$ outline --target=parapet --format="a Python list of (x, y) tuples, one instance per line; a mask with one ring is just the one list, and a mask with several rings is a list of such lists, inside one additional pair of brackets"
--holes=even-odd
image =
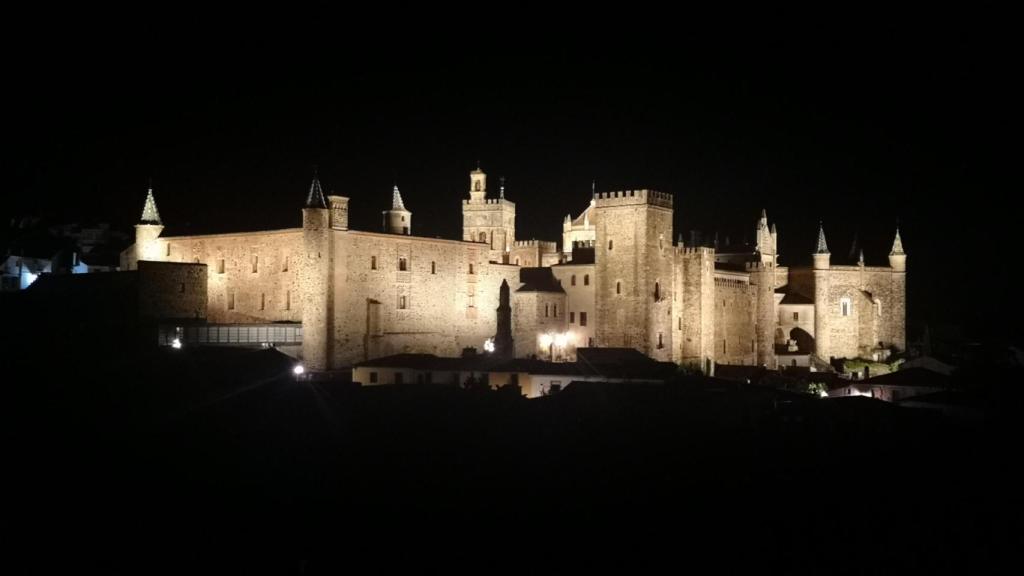
[(695, 246), (691, 247), (689, 246), (685, 246), (681, 248), (682, 254), (689, 255), (701, 255), (714, 256), (715, 251), (713, 247)]
[(513, 207), (515, 203), (507, 199), (497, 198), (486, 198), (481, 201), (474, 201), (470, 199), (463, 199), (463, 205), (481, 206), (483, 205), (502, 206)]
[(557, 246), (556, 242), (539, 240), (533, 239), (535, 240), (518, 240), (514, 241), (514, 247), (521, 248), (540, 247), (543, 252), (553, 252), (557, 251)]
[(583, 248), (594, 248), (596, 244), (596, 240), (574, 240), (571, 247), (572, 249)]
[(762, 262), (763, 261), (754, 261), (750, 262), (744, 262), (745, 269), (749, 272), (760, 272), (772, 269), (774, 269), (774, 264)]
[(646, 204), (668, 208), (673, 208), (673, 197), (671, 194), (652, 190), (643, 189), (641, 190), (632, 190), (605, 192), (595, 193), (596, 206), (607, 206), (641, 204)]

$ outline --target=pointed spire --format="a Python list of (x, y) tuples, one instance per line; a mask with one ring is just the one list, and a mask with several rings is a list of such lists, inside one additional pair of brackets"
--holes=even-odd
[(905, 255), (898, 227), (897, 228), (896, 233), (894, 241), (890, 255)]
[(505, 178), (506, 177), (503, 176), (499, 177), (499, 179), (500, 186), (499, 187), (499, 198), (504, 200), (505, 196)]
[(323, 194), (316, 167), (314, 167), (314, 173), (313, 178), (304, 208), (318, 208), (325, 209), (327, 208), (327, 204)]
[(405, 210), (401, 195), (396, 183), (393, 188), (392, 210)]
[(776, 223), (773, 222), (771, 226), (771, 228), (770, 232), (773, 236), (777, 235), (777, 232)]
[(829, 254), (829, 252), (826, 241), (825, 234), (823, 229), (823, 225), (819, 220), (819, 232), (817, 244), (817, 248), (815, 253), (820, 254)]
[(158, 212), (153, 193), (151, 178), (141, 218), (141, 223), (146, 224), (154, 224), (161, 225), (162, 223)]
[(761, 217), (761, 221), (767, 224), (767, 217), (766, 210), (764, 207), (762, 210)]

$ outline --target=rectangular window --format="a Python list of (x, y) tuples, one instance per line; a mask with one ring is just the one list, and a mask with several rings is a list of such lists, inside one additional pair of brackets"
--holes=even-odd
[(251, 260), (251, 268), (252, 273), (257, 273), (258, 271), (258, 255), (252, 255)]
[(549, 304), (545, 304), (545, 306), (544, 313), (545, 317), (549, 317)]
[(285, 299), (285, 310), (290, 310), (290, 305), (291, 301), (290, 296), (290, 290), (286, 290)]
[(377, 383), (378, 381), (378, 373), (374, 371), (369, 373), (369, 379), (370, 383)]
[(377, 268), (377, 261), (376, 256), (371, 256), (370, 269), (372, 270), (376, 270)]
[(282, 272), (287, 272), (289, 269), (289, 257), (290, 256), (286, 255), (283, 257)]
[(723, 339), (722, 346), (722, 353), (725, 354), (727, 353), (727, 345), (726, 340)]
[(468, 269), (468, 273), (470, 274), (474, 274), (474, 267), (473, 263), (470, 263)]
[(407, 296), (403, 295), (400, 295), (398, 299), (398, 308), (401, 309), (406, 309), (407, 307), (408, 302), (407, 300)]
[(265, 310), (265, 293), (261, 293), (260, 302), (260, 309), (261, 311)]
[(224, 274), (225, 272), (225, 259), (221, 257), (218, 261), (217, 266), (217, 273), (220, 274)]
[(846, 317), (850, 316), (851, 308), (851, 302), (849, 298), (842, 298), (840, 302), (840, 310), (841, 316)]
[(575, 312), (570, 311), (569, 322), (571, 324), (575, 322)]
[(554, 304), (553, 307), (553, 317), (557, 318), (558, 316), (558, 311), (557, 304)]
[(589, 274), (585, 274), (584, 277), (584, 285), (587, 286), (589, 285)]
[(679, 317), (678, 320), (678, 329), (681, 330), (683, 329), (682, 322), (682, 317)]
[(659, 332), (658, 335), (658, 343), (657, 348), (660, 349), (664, 348), (663, 339), (663, 333)]
[(399, 257), (398, 268), (399, 271), (407, 271), (408, 269), (408, 262), (406, 257)]
[(799, 313), (797, 312), (793, 312), (792, 318), (793, 316), (793, 321), (798, 321), (799, 319)]
[(436, 274), (436, 263), (437, 262), (433, 261), (431, 263), (431, 274)]
[(572, 286), (576, 286), (576, 275), (572, 275), (571, 278), (571, 284)]
[(234, 292), (230, 292), (228, 296), (228, 300), (227, 305), (228, 310), (234, 310), (235, 308), (235, 294)]
[(168, 243), (166, 246), (166, 256), (169, 257), (171, 256), (171, 245)]
[(580, 327), (587, 326), (587, 312), (582, 312), (581, 310), (580, 315)]

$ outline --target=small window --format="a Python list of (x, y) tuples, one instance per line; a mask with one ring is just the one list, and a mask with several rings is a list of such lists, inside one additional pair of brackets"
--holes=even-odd
[(683, 329), (682, 322), (682, 317), (679, 317), (678, 320), (678, 329), (681, 330)]
[(401, 271), (407, 271), (408, 269), (408, 265), (407, 258), (405, 257), (399, 257), (398, 264), (398, 270)]
[(286, 255), (283, 257), (282, 272), (287, 272), (289, 269), (289, 257), (290, 256)]
[(750, 345), (750, 352), (753, 353), (756, 351), (755, 346), (755, 341), (756, 340), (752, 339)]
[(166, 256), (169, 257), (171, 256), (171, 245), (168, 243), (166, 246)]
[(660, 349), (664, 348), (663, 337), (663, 333), (659, 332), (658, 335), (658, 341), (657, 348)]
[(476, 181), (474, 184), (474, 187), (475, 191), (480, 191), (481, 189), (481, 185), (480, 181)]
[(261, 311), (265, 310), (265, 293), (261, 293), (260, 304), (260, 309)]
[(378, 381), (378, 373), (374, 371), (369, 373), (369, 379), (370, 383), (377, 383)]
[(576, 276), (574, 273), (571, 277), (571, 286), (576, 286)]
[(398, 299), (398, 309), (407, 309), (407, 296), (403, 295), (400, 295)]
[(515, 259), (515, 263), (517, 266), (520, 265), (520, 259), (518, 257)]
[(486, 232), (481, 232), (479, 235), (479, 241), (483, 243), (487, 243), (487, 236)]
[(469, 263), (468, 269), (468, 273), (470, 274), (474, 274), (474, 267), (473, 263)]
[(558, 311), (557, 304), (553, 304), (553, 314), (552, 312), (553, 317), (557, 318), (558, 316)]
[(377, 260), (376, 256), (371, 256), (370, 269), (372, 270), (376, 270), (377, 268)]
[(545, 304), (544, 313), (545, 317), (549, 317), (549, 305), (547, 304)]
[(431, 263), (431, 274), (436, 274), (436, 263), (437, 262), (433, 261)]
[(569, 322), (571, 324), (575, 322), (575, 312), (570, 311)]
[(584, 286), (588, 286), (589, 284), (589, 274), (585, 274), (584, 277)]
[(654, 298), (655, 302), (660, 301), (661, 297), (660, 290), (660, 283), (656, 281), (655, 286), (654, 294)]
[(580, 315), (580, 326), (582, 327), (587, 326), (587, 312), (582, 312), (581, 310)]
[(846, 317), (850, 316), (851, 312), (851, 302), (849, 298), (843, 297), (840, 302), (840, 312), (841, 316)]
[(285, 299), (285, 304), (284, 309), (286, 310), (290, 310), (291, 299), (290, 296), (290, 290), (286, 290)]
[(252, 273), (257, 273), (258, 271), (258, 255), (252, 255), (251, 260), (251, 269)]
[(799, 313), (794, 311), (792, 315), (793, 321), (798, 321), (799, 319)]
[(722, 353), (725, 354), (727, 353), (727, 344), (726, 340), (723, 339), (722, 344)]
[(230, 310), (234, 310), (235, 308), (235, 294), (234, 292), (230, 292), (228, 296), (227, 309)]
[(621, 283), (622, 282), (618, 281), (616, 283), (616, 294), (621, 294)]
[(609, 251), (613, 249), (613, 241), (610, 239), (609, 238), (608, 245), (608, 249)]
[(225, 272), (225, 260), (224, 258), (220, 258), (217, 263), (217, 273), (220, 274), (224, 274)]

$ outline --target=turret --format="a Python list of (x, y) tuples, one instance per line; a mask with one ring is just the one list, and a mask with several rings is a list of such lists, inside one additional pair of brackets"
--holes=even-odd
[(816, 249), (812, 256), (813, 260), (814, 295), (815, 311), (815, 332), (814, 336), (817, 356), (824, 361), (829, 361), (831, 350), (831, 343), (830, 332), (831, 328), (830, 315), (830, 255), (826, 241), (823, 226), (819, 223), (819, 231)]
[(411, 219), (412, 213), (405, 208), (398, 186), (396, 184), (393, 189), (392, 204), (391, 209), (383, 212), (384, 220), (384, 231), (393, 234), (409, 235), (411, 232)]
[(828, 270), (830, 267), (830, 253), (827, 244), (823, 227), (819, 222), (819, 232), (816, 249), (812, 256), (814, 269), (817, 270)]
[(136, 225), (135, 256), (136, 262), (142, 260), (160, 260), (162, 256), (158, 239), (164, 228), (154, 198), (152, 185), (150, 184), (139, 224)]
[(906, 255), (903, 248), (901, 239), (898, 227), (897, 228), (892, 248), (889, 257), (890, 268), (895, 272), (906, 272)]
[(470, 201), (473, 203), (483, 203), (486, 198), (486, 174), (482, 171), (478, 165), (476, 169), (471, 172), (470, 176), (471, 180), (470, 185)]
[(331, 248), (330, 216), (318, 177), (315, 172), (303, 210), (303, 242), (304, 252), (300, 270), (300, 281), (303, 335), (302, 354), (306, 370), (314, 372), (330, 369), (329, 347), (330, 343), (330, 298), (331, 293), (330, 278)]

